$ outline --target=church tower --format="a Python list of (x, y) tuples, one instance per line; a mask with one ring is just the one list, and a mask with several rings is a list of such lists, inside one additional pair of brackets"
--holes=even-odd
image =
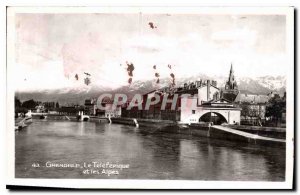
[(238, 88), (236, 80), (235, 80), (233, 68), (232, 63), (231, 65), (228, 81), (226, 82), (225, 89), (228, 90), (237, 90)]
[(222, 94), (222, 96), (221, 97), (229, 101), (230, 102), (234, 102), (239, 92), (236, 80), (235, 78), (232, 63), (231, 66), (228, 80), (226, 82), (225, 86), (225, 90), (221, 92)]

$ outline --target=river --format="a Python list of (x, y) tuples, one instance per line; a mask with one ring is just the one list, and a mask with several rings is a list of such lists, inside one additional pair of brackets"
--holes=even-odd
[[(142, 127), (138, 128), (130, 126), (115, 124), (84, 122), (34, 120), (34, 122), (26, 128), (16, 133), (15, 138), (15, 178), (79, 178), (124, 179), (156, 179), (211, 180), (240, 181), (285, 181), (285, 150), (280, 148), (266, 147), (245, 144), (219, 140), (203, 137), (158, 132), (148, 133), (153, 131)], [(124, 166), (128, 166), (123, 168), (110, 166)], [(71, 167), (77, 164), (80, 167)]]

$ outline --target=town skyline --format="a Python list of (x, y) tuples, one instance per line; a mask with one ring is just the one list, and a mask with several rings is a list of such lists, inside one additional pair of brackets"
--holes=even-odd
[(57, 101), (61, 103), (74, 105), (79, 104), (87, 98), (96, 99), (103, 94), (125, 94), (131, 97), (137, 94), (146, 94), (150, 91), (156, 91), (163, 90), (167, 88), (181, 88), (187, 85), (191, 85), (197, 82), (205, 82), (211, 79), (215, 86), (222, 90), (226, 90), (226, 86), (230, 78), (232, 79), (232, 75), (234, 75), (234, 80), (236, 80), (236, 83), (240, 92), (245, 94), (249, 94), (260, 96), (265, 96), (273, 93), (277, 93), (283, 96), (286, 91), (286, 77), (283, 81), (281, 77), (279, 79), (274, 77), (262, 77), (262, 80), (255, 80), (247, 78), (245, 79), (237, 79), (232, 70), (228, 72), (228, 76), (224, 76), (220, 78), (213, 77), (209, 77), (201, 75), (203, 77), (191, 77), (188, 79), (182, 79), (177, 80), (177, 85), (172, 87), (170, 79), (162, 79), (160, 85), (156, 84), (154, 80), (150, 81), (142, 82), (137, 81), (133, 83), (129, 86), (124, 86), (113, 90), (106, 88), (100, 88), (93, 86), (88, 86), (91, 88), (79, 89), (46, 90), (30, 92), (20, 92), (16, 91), (15, 97), (19, 98), (23, 101), (33, 99), (43, 101)]

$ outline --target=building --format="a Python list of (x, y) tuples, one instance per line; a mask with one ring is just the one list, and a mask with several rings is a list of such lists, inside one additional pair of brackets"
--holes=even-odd
[(121, 106), (122, 108), (121, 104), (114, 105), (113, 102), (113, 100), (109, 98), (104, 98), (101, 103), (101, 107), (103, 108), (97, 108), (96, 111), (96, 115), (98, 116), (110, 118), (115, 117), (121, 117), (122, 110)]
[(43, 103), (45, 108), (49, 110), (52, 110), (56, 108), (56, 103), (54, 102), (45, 102)]
[[(139, 118), (166, 120), (172, 120), (187, 124), (205, 122), (212, 122), (215, 124), (229, 123), (228, 124), (240, 124), (240, 117), (241, 109), (232, 102), (222, 97), (221, 91), (217, 86), (217, 82), (212, 80), (202, 80), (186, 83), (181, 87), (169, 89), (164, 88), (152, 91), (143, 95), (142, 110), (135, 107), (129, 110), (123, 104), (122, 111), (122, 117)], [(228, 90), (235, 90), (237, 87), (231, 67), (229, 82), (227, 82)], [(167, 95), (168, 100), (172, 100), (172, 98), (178, 97), (176, 100), (176, 105), (172, 109), (172, 103), (167, 103), (164, 110), (161, 109), (162, 102)], [(155, 94), (161, 99), (154, 105), (150, 105), (149, 109), (145, 109), (145, 105), (147, 101), (153, 99)]]
[(46, 110), (44, 104), (40, 103), (38, 103), (40, 104), (35, 107), (35, 112), (38, 113), (44, 113)]
[(231, 66), (229, 76), (227, 81), (226, 82), (225, 86), (225, 90), (222, 90), (221, 93), (222, 98), (223, 98), (230, 102), (234, 102), (239, 93), (238, 86), (235, 78), (232, 63)]
[(84, 105), (84, 114), (89, 115), (96, 115), (96, 109), (97, 105), (96, 104), (96, 100), (94, 99), (86, 99)]
[[(130, 101), (129, 101), (125, 104), (122, 105), (122, 117), (133, 118), (151, 119), (162, 120), (168, 120), (179, 121), (180, 119), (180, 114), (179, 109), (180, 105), (180, 101), (176, 100), (174, 109), (172, 109), (172, 105), (171, 101), (172, 101), (174, 97), (174, 93), (171, 89), (167, 89), (166, 87), (161, 89), (151, 91), (145, 94), (143, 94), (142, 98), (142, 102), (141, 104), (142, 110), (139, 109), (138, 106), (132, 107), (131, 109), (127, 109), (129, 105)], [(153, 105), (149, 105), (149, 109), (146, 109), (146, 102), (150, 100), (153, 100), (154, 96), (159, 97), (159, 101), (155, 104)], [(165, 105), (165, 109), (161, 109), (163, 102), (164, 97), (168, 101)]]
[(232, 63), (231, 66), (228, 80), (225, 85), (225, 90), (238, 90), (237, 82), (236, 82), (235, 78)]
[(78, 115), (79, 111), (83, 111), (84, 109), (84, 107), (77, 105), (71, 105), (73, 106), (69, 105), (71, 106), (62, 106), (59, 108), (58, 109), (58, 114), (63, 115), (69, 115), (74, 116)]
[[(180, 120), (180, 110), (179, 112), (180, 103), (179, 99), (180, 97), (176, 99), (174, 90), (172, 88), (169, 90), (165, 88), (162, 89), (158, 90), (157, 90), (143, 95), (143, 101), (142, 106), (143, 110), (139, 113), (141, 113), (140, 116), (142, 118), (148, 119), (169, 120), (176, 121)], [(158, 103), (149, 106), (149, 109), (143, 109), (147, 106), (146, 103), (153, 98), (155, 93), (159, 99)], [(164, 107), (164, 109), (162, 109), (164, 99), (166, 99), (166, 103)], [(172, 102), (174, 99), (174, 108), (172, 108)]]
[(112, 101), (104, 103), (105, 117), (109, 117), (107, 118), (114, 117), (121, 117), (121, 105), (114, 105)]
[[(254, 125), (262, 125), (266, 124), (266, 112), (268, 103), (270, 98), (279, 96), (274, 92), (267, 95), (260, 94), (256, 94), (243, 90), (239, 90), (234, 73), (232, 63), (231, 65), (228, 79), (225, 84), (224, 89), (220, 89), (217, 85), (217, 82), (213, 80), (204, 80), (200, 79), (196, 81), (185, 83), (181, 86), (176, 88), (172, 87), (166, 87), (151, 91), (143, 95), (142, 100), (142, 109), (138, 109), (137, 106), (127, 110), (129, 102), (122, 105), (122, 117), (167, 120), (171, 120), (186, 124), (206, 122), (212, 122), (215, 124), (231, 124)], [(171, 103), (167, 103), (164, 110), (161, 109), (161, 106), (166, 96), (167, 96), (168, 101), (175, 97), (177, 94), (176, 104), (173, 109)], [(149, 106), (149, 109), (145, 109), (147, 100), (152, 100), (155, 96), (160, 98), (156, 104)], [(284, 110), (282, 115), (285, 115)]]
[(270, 97), (269, 95), (257, 94), (248, 91), (242, 90), (241, 90), (237, 96), (235, 100), (235, 102), (240, 103), (246, 102), (256, 104), (265, 104), (269, 101)]
[(196, 82), (192, 85), (193, 91), (189, 96), (185, 98), (181, 98), (181, 118), (180, 122), (185, 123), (213, 122), (215, 124), (220, 124), (224, 123), (233, 124), (240, 124), (240, 120), (241, 110), (234, 102), (239, 92), (238, 89), (237, 83), (235, 79), (232, 64), (231, 67), (228, 80), (226, 82), (225, 86), (225, 90), (220, 90), (217, 86), (216, 81), (207, 80), (203, 82), (202, 80)]
[(220, 124), (224, 123), (233, 124), (240, 124), (240, 115), (241, 109), (231, 102), (220, 96), (221, 94), (221, 90), (215, 86), (211, 84), (211, 81), (207, 80), (205, 85), (201, 85), (196, 88), (198, 92), (197, 94), (190, 94), (189, 96), (181, 98), (181, 106), (180, 123), (189, 123), (212, 122), (215, 124)]
[(237, 106), (241, 108), (241, 121), (240, 119), (241, 124), (246, 125), (263, 125), (265, 121), (266, 107), (267, 104), (270, 98), (271, 97), (276, 96), (276, 93), (271, 93), (267, 95), (261, 94), (257, 94), (244, 90), (239, 90), (238, 87), (234, 74), (233, 67), (231, 64), (231, 67), (228, 79), (225, 85), (225, 90), (221, 92), (222, 99), (223, 98), (231, 102), (234, 102)]
[(241, 90), (236, 98), (235, 102), (242, 108), (241, 117), (241, 124), (246, 125), (257, 125), (262, 126), (265, 122), (266, 116), (265, 118), (266, 111), (266, 107), (270, 98), (270, 96), (269, 95), (257, 94), (247, 91)]
[(244, 102), (238, 105), (242, 108), (241, 115), (241, 124), (246, 125), (257, 125), (261, 126), (261, 125), (265, 124), (266, 116), (265, 118), (266, 112), (266, 104), (262, 103), (252, 103)]

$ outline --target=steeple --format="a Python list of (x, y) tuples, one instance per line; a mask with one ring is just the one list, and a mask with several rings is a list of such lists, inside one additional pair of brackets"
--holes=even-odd
[(225, 89), (231, 89), (229, 90), (237, 89), (237, 84), (235, 80), (233, 68), (232, 62), (231, 65), (229, 76), (227, 83), (226, 81)]
[(237, 83), (234, 76), (233, 66), (231, 62), (231, 64), (230, 71), (228, 80), (226, 82), (225, 86), (225, 90), (221, 92), (221, 97), (231, 102), (234, 102), (239, 92), (238, 88)]
[(232, 83), (234, 82), (234, 73), (232, 63), (231, 64), (230, 72), (229, 76), (229, 80), (228, 81)]

